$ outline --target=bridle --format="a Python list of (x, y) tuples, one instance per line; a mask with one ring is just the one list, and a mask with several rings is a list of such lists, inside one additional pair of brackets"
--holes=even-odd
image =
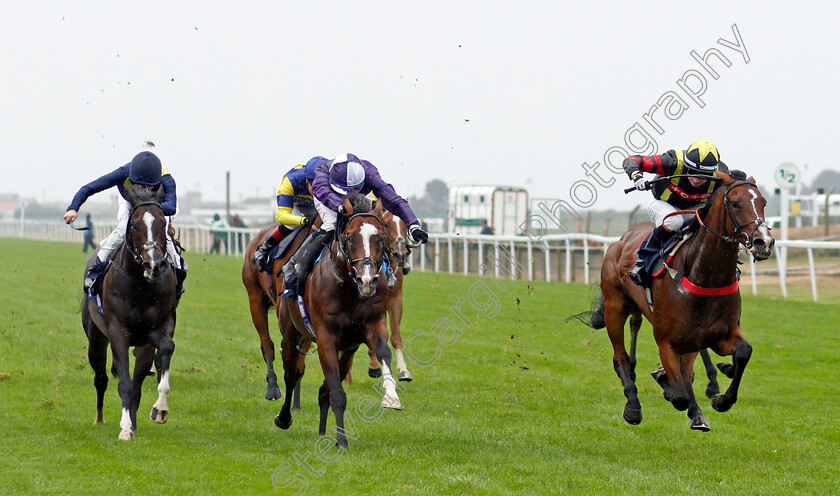
[[(702, 220), (698, 209), (695, 214), (700, 225), (706, 230), (729, 244), (743, 244), (747, 249), (751, 249), (753, 245), (752, 241), (752, 237), (756, 230), (763, 225), (768, 225), (765, 219), (760, 217), (739, 225), (732, 214), (728, 197), (729, 192), (738, 187), (747, 185), (757, 187), (755, 183), (741, 180), (731, 184), (725, 188), (723, 200), (725, 212), (729, 219), (735, 231), (732, 236), (727, 236), (716, 231), (708, 227)], [(741, 230), (754, 223), (752, 231), (748, 234)]]
[[(382, 222), (379, 216), (373, 213), (367, 212), (354, 213), (342, 223), (343, 225), (337, 241), (338, 249), (339, 253), (343, 258), (348, 260), (348, 265), (354, 272), (358, 272), (354, 266), (355, 263), (362, 262), (363, 266), (370, 265), (374, 268), (373, 274), (377, 273), (381, 268), (381, 261), (374, 260), (368, 256), (352, 259), (348, 256), (346, 247), (347, 239), (343, 236), (345, 227), (355, 218), (360, 217), (369, 217), (376, 220), (381, 233)], [(383, 237), (380, 233), (380, 238)]]
[(152, 239), (147, 240), (142, 247), (135, 247), (133, 242), (134, 236), (133, 237), (134, 228), (132, 223), (132, 219), (136, 210), (141, 207), (146, 206), (156, 206), (163, 214), (163, 209), (159, 203), (152, 201), (144, 201), (133, 206), (129, 215), (128, 220), (126, 239), (125, 246), (129, 253), (133, 256), (134, 262), (140, 265), (143, 265), (142, 251), (148, 251), (154, 249), (159, 249), (162, 255), (162, 259), (166, 260), (166, 250), (162, 244)]

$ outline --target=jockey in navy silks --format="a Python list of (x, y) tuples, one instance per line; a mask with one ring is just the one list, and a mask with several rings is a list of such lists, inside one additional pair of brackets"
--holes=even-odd
[(183, 282), (186, 276), (187, 265), (178, 252), (169, 233), (169, 218), (177, 212), (176, 183), (167, 169), (163, 167), (158, 157), (151, 152), (145, 151), (136, 155), (130, 162), (82, 187), (76, 194), (63, 217), (66, 223), (72, 223), (77, 217), (77, 211), (86, 200), (92, 195), (116, 186), (120, 194), (118, 201), (119, 206), (116, 226), (113, 232), (100, 243), (97, 262), (90, 269), (84, 281), (85, 290), (90, 293), (91, 289), (105, 271), (114, 253), (125, 240), (127, 224), (131, 211), (131, 206), (126, 197), (126, 188), (132, 185), (138, 185), (153, 188), (163, 188), (164, 193), (161, 207), (166, 218), (167, 246), (167, 254), (174, 266), (177, 275), (178, 295), (183, 294)]
[(352, 192), (364, 194), (373, 193), (388, 211), (401, 218), (408, 227), (409, 242), (415, 246), (428, 241), (428, 234), (420, 227), (420, 223), (406, 201), (396, 193), (392, 185), (384, 181), (374, 165), (351, 154), (345, 154), (317, 166), (312, 184), (314, 204), (322, 221), (322, 226), (311, 235), (285, 265), (283, 269), (285, 290), (281, 296), (291, 298), (300, 294), (317, 257), (334, 236), (339, 212), (344, 213), (343, 197)]

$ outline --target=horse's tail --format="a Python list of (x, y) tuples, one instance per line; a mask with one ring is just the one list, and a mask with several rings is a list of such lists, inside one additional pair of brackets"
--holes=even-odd
[(596, 287), (595, 294), (591, 306), (591, 310), (570, 316), (565, 319), (565, 323), (573, 320), (577, 320), (586, 325), (594, 329), (601, 329), (605, 327), (604, 306), (604, 299), (600, 289)]

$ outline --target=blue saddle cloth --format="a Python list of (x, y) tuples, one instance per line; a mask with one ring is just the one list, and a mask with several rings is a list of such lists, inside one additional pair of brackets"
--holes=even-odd
[(297, 228), (284, 238), (268, 253), (269, 260), (273, 261), (282, 257), (287, 253), (294, 240), (300, 233), (304, 231), (304, 225)]
[(649, 247), (648, 242), (652, 234), (651, 230), (642, 240), (639, 244), (635, 256), (635, 260), (642, 260), (644, 263), (644, 270), (639, 275), (643, 286), (649, 287), (653, 280), (663, 275), (665, 271), (665, 263), (670, 262), (670, 257), (666, 260), (662, 259), (673, 247), (677, 243), (682, 239), (684, 233), (677, 231), (669, 233), (668, 237), (662, 241), (661, 248)]

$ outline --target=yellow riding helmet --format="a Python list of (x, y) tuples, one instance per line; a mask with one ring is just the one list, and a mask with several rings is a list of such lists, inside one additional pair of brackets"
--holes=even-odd
[(688, 168), (693, 171), (701, 174), (712, 175), (717, 170), (720, 159), (719, 153), (715, 145), (708, 141), (697, 141), (692, 143), (685, 153), (684, 158), (685, 163)]

